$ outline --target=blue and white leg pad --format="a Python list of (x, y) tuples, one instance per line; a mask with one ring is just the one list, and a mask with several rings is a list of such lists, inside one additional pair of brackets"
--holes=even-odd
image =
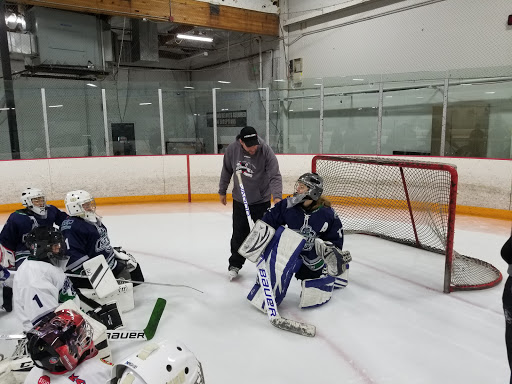
[[(291, 280), (294, 274), (300, 267), (302, 263), (302, 259), (299, 255), (303, 248), (305, 241), (302, 236), (290, 229), (281, 226), (276, 232), (273, 238), (266, 248), (262, 256), (265, 260), (266, 269), (272, 283), (272, 288), (274, 293), (276, 305), (277, 306), (281, 303), (285, 296)], [(266, 312), (264, 306), (264, 295), (258, 280), (257, 280), (247, 297), (252, 304), (264, 312)]]
[(326, 303), (331, 299), (333, 291), (336, 278), (332, 276), (328, 275), (323, 275), (322, 277), (314, 279), (307, 279), (302, 281), (302, 287), (301, 300), (299, 306), (301, 308), (307, 308), (316, 307), (322, 305)]
[(345, 288), (348, 284), (349, 272), (349, 264), (346, 264), (346, 267), (344, 272), (339, 276), (335, 277), (334, 289), (341, 289)]

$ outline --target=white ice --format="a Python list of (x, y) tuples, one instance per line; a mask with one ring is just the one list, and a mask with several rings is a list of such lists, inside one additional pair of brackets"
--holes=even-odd
[[(207, 384), (359, 383), (370, 384), (502, 384), (508, 382), (510, 374), (506, 356), (501, 298), (504, 283), (482, 291), (442, 293), (444, 264), (442, 256), (368, 236), (350, 235), (345, 238), (345, 247), (353, 256), (348, 287), (335, 292), (331, 301), (323, 307), (306, 310), (298, 309), (300, 284), (293, 280), (288, 294), (279, 309), (282, 316), (314, 324), (318, 328), (316, 337), (308, 338), (274, 328), (265, 315), (250, 305), (245, 299), (255, 280), (255, 266), (247, 261), (237, 281), (228, 282), (227, 263), (231, 230), (231, 206), (224, 207), (218, 203), (172, 203), (99, 207), (97, 212), (103, 215), (113, 245), (121, 245), (139, 260), (147, 281), (187, 285), (203, 290), (202, 294), (190, 289), (146, 285), (135, 288), (135, 310), (124, 314), (127, 329), (144, 328), (156, 299), (161, 296), (168, 302), (154, 341), (181, 339), (202, 362)], [(456, 222), (455, 248), (458, 252), (488, 261), (500, 269), (506, 279), (506, 265), (499, 256), (501, 247), (510, 234), (510, 222), (483, 218), (459, 216)], [(142, 346), (140, 342), (112, 342), (114, 359), (119, 361)], [(20, 330), (15, 313), (0, 312), (0, 333)], [(0, 341), (0, 352), (9, 355), (15, 346), (13, 341)], [(2, 226), (7, 216), (2, 214), (0, 221)]]

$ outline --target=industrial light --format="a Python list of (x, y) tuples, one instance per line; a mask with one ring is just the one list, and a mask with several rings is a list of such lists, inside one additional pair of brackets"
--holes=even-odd
[(198, 36), (194, 35), (190, 35), (178, 34), (177, 33), (176, 38), (180, 39), (191, 40), (207, 42), (212, 42), (213, 40), (213, 38), (207, 37)]
[(228, 81), (225, 81), (219, 80), (218, 83), (226, 84), (230, 84), (232, 82)]
[(150, 105), (153, 103), (149, 102), (143, 102), (138, 104), (141, 106), (148, 105)]
[(185, 86), (184, 89), (194, 89), (194, 87), (190, 86)]
[(51, 108), (59, 108), (64, 106), (62, 105), (51, 105), (47, 107)]
[(91, 83), (87, 83), (86, 85), (92, 87), (97, 87), (97, 85)]
[(364, 79), (362, 78), (354, 78), (351, 80), (356, 81), (364, 81)]

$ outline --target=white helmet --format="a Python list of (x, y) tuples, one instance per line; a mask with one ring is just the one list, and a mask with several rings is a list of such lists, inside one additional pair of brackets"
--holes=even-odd
[[(93, 222), (97, 222), (97, 216), (95, 212), (96, 208), (95, 200), (89, 192), (82, 190), (75, 190), (67, 193), (65, 199), (65, 204), (67, 212), (71, 216), (76, 216), (81, 217), (88, 221)], [(87, 203), (91, 203), (89, 208), (86, 211), (82, 206)]]
[(204, 384), (205, 382), (201, 364), (190, 350), (180, 342), (173, 343), (164, 341), (160, 343), (148, 342), (142, 350), (126, 359), (124, 363), (116, 364), (112, 370), (112, 378), (107, 384), (152, 384), (156, 383), (177, 384)]
[[(41, 189), (35, 188), (28, 188), (21, 192), (21, 203), (30, 210), (39, 215), (44, 216), (46, 213), (46, 199), (45, 195)], [(32, 201), (32, 199), (43, 198), (44, 202), (42, 206), (35, 206)]]

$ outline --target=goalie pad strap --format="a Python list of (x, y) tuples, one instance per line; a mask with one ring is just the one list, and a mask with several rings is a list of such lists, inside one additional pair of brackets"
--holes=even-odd
[[(133, 289), (133, 283), (125, 283), (117, 285), (117, 291), (110, 295), (100, 299), (94, 289), (87, 289), (81, 288), (80, 291), (82, 295), (92, 300), (100, 305), (104, 305), (112, 301), (116, 301), (119, 309), (123, 313), (128, 312), (134, 308)], [(91, 310), (97, 307), (91, 307), (87, 301), (82, 300), (82, 304), (87, 305)], [(90, 310), (87, 307), (86, 310)]]
[(302, 281), (302, 287), (301, 300), (299, 306), (301, 308), (307, 308), (319, 306), (324, 304), (328, 302), (331, 298), (334, 287), (335, 277), (327, 275), (316, 279), (308, 279)]

